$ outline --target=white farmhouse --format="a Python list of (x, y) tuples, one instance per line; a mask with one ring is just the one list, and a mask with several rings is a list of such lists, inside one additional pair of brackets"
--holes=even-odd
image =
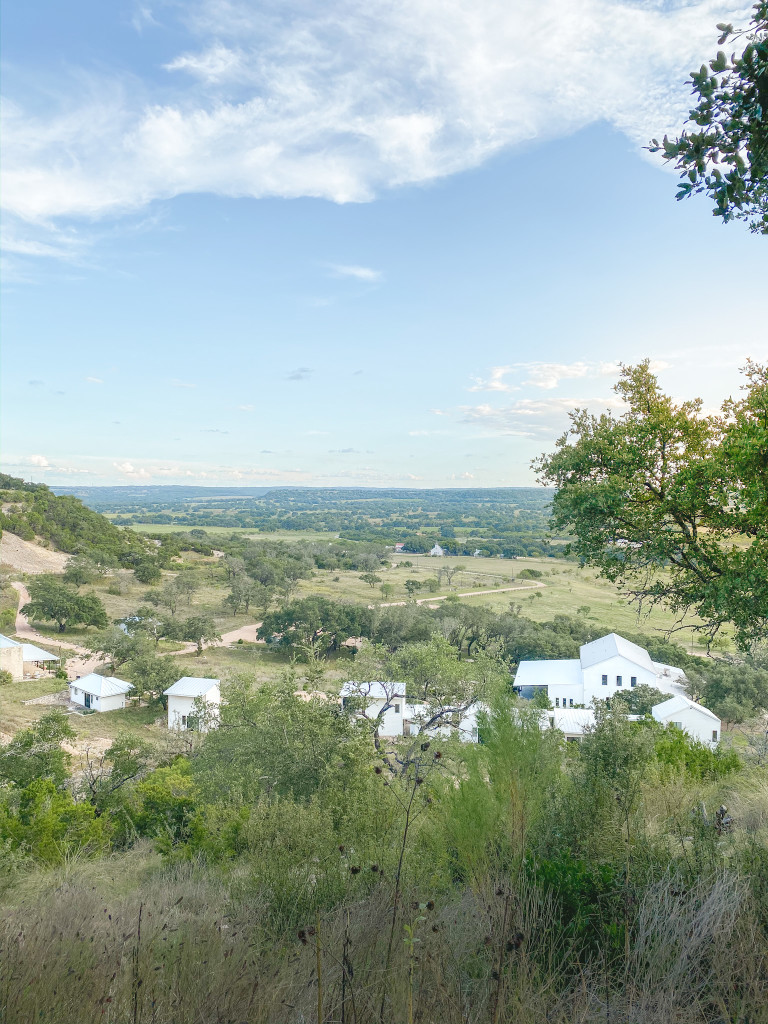
[(437, 543), (435, 543), (434, 547), (430, 550), (429, 555), (433, 557), (442, 557), (445, 553), (443, 548)]
[(125, 708), (126, 695), (134, 688), (132, 684), (114, 677), (105, 677), (92, 673), (84, 677), (80, 677), (69, 683), (70, 701), (78, 706), (100, 712), (105, 712)]
[(673, 725), (681, 729), (691, 737), (711, 747), (716, 746), (720, 739), (721, 731), (721, 721), (713, 712), (683, 695), (679, 694), (651, 708), (655, 720), (664, 725)]
[[(163, 692), (167, 699), (168, 728), (176, 730), (193, 729), (206, 732), (209, 727), (209, 720), (218, 720), (221, 701), (220, 680), (216, 679), (192, 677), (183, 677)], [(203, 702), (207, 707), (202, 721), (198, 713), (199, 705), (195, 702)]]
[(543, 688), (555, 708), (570, 708), (580, 705), (589, 705), (593, 699), (606, 699), (619, 692), (641, 685), (653, 686), (665, 693), (675, 695), (684, 693), (685, 672), (681, 669), (654, 662), (646, 650), (616, 634), (611, 634), (581, 646), (579, 659), (521, 661), (514, 682), (515, 689), (524, 696), (530, 696)]

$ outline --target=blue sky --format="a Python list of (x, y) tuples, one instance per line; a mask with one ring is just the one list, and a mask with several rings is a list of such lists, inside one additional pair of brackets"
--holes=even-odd
[(679, 398), (701, 395), (712, 408), (739, 388), (739, 365), (768, 356), (765, 308), (768, 247), (737, 224), (723, 228), (704, 199), (675, 203), (675, 177), (641, 150), (648, 138), (680, 126), (690, 103), (684, 79), (713, 49), (715, 21), (738, 19), (739, 8), (722, 4), (555, 0), (269, 3), (222, 1), (73, 3), (9, 3), (4, 17), (3, 305), (2, 454), (5, 471), (51, 483), (166, 483), (418, 486), (495, 486), (531, 484), (530, 458), (552, 446), (572, 407), (615, 408), (616, 363), (655, 359), (663, 385)]

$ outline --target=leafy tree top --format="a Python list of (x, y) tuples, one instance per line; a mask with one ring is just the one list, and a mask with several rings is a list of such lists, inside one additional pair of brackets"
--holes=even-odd
[(648, 148), (652, 153), (661, 152), (665, 161), (673, 161), (681, 176), (677, 200), (705, 192), (714, 200), (713, 214), (726, 221), (745, 220), (754, 233), (768, 234), (768, 2), (762, 0), (754, 5), (749, 29), (737, 31), (732, 24), (720, 23), (718, 45), (745, 43), (740, 55), (719, 50), (716, 57), (691, 74), (692, 93), (699, 98), (696, 107), (690, 111), (688, 122), (694, 127), (673, 140), (665, 136), (661, 143), (655, 138)]

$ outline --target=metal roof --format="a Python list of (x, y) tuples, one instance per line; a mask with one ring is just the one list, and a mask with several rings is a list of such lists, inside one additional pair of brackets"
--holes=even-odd
[(627, 660), (644, 668), (651, 672), (655, 671), (650, 656), (646, 650), (616, 634), (612, 633), (607, 635), (580, 647), (580, 660), (582, 668), (588, 668), (611, 658), (618, 656), (626, 658)]
[(0, 634), (0, 648), (9, 648), (22, 646), (19, 643), (5, 636)]
[(211, 689), (220, 685), (220, 680), (211, 678), (191, 677), (184, 676), (163, 692), (166, 696), (201, 697), (208, 693)]
[(81, 689), (85, 692), (95, 696), (104, 697), (113, 696), (126, 693), (135, 688), (132, 684), (114, 677), (103, 677), (95, 672), (70, 682), (70, 687)]
[(58, 656), (33, 645), (25, 643), (21, 645), (23, 649), (23, 661), (59, 661)]
[(682, 695), (676, 695), (668, 700), (656, 705), (652, 709), (652, 715), (658, 721), (668, 718), (673, 715), (686, 710), (692, 710), (700, 712), (707, 717), (720, 723), (720, 719), (711, 711), (707, 708)]
[(560, 659), (556, 660), (520, 661), (514, 681), (514, 687), (536, 685), (583, 684), (583, 679), (579, 659)]

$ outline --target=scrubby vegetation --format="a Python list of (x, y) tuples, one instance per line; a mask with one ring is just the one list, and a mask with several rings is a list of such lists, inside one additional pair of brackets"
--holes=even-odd
[(53, 715), (0, 752), (4, 773), (0, 835), (4, 852), (0, 1006), (4, 1021), (151, 1021), (178, 1024), (203, 1020), (271, 1022), (328, 1021), (601, 1021), (611, 1019), (638, 1022), (763, 1021), (768, 1000), (767, 788), (763, 777), (734, 756), (710, 751), (650, 722), (630, 723), (617, 711), (606, 710), (582, 745), (564, 744), (498, 688), (480, 746), (444, 739), (374, 750), (369, 729), (334, 702), (294, 697), (295, 680), (255, 689), (247, 678), (231, 683), (220, 729), (196, 740), (185, 752), (155, 749), (124, 736), (77, 778), (66, 779), (66, 757), (57, 744), (66, 727)]

